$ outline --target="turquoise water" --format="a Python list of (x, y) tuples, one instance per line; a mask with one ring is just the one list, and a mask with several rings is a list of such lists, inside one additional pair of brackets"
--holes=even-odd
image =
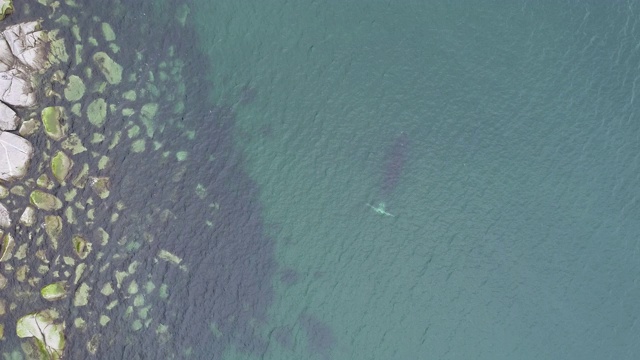
[[(86, 163), (92, 176), (106, 176), (111, 184), (109, 197), (99, 200), (89, 187), (71, 181), (55, 183), (47, 190), (64, 200), (64, 211), (38, 211), (38, 226), (5, 228), (22, 248), (0, 266), (0, 274), (9, 280), (0, 293), (4, 331), (0, 352), (17, 360), (24, 340), (16, 337), (16, 321), (25, 314), (51, 308), (65, 324), (65, 359), (270, 359), (274, 360), (455, 359), (640, 359), (637, 323), (640, 314), (639, 209), (640, 124), (636, 93), (640, 55), (639, 5), (633, 2), (498, 3), (468, 4), (409, 2), (271, 1), (267, 2), (183, 0), (132, 3), (122, 0), (85, 2), (79, 8), (67, 0), (48, 8), (34, 1), (21, 3), (2, 25), (44, 18), (43, 29), (60, 29), (71, 56), (58, 65), (66, 76), (76, 75), (85, 80), (88, 91), (79, 102), (47, 95), (46, 87), (64, 94), (65, 87), (45, 73), (37, 109), (16, 109), (23, 120), (52, 105), (81, 109), (65, 115), (64, 122), (89, 151), (69, 155), (77, 163), (68, 179), (77, 179)], [(18, 220), (39, 175), (50, 172), (49, 157), (62, 146), (40, 131), (26, 137), (37, 150), (27, 175), (3, 202)], [(105, 85), (102, 72), (91, 57), (102, 50), (124, 67), (122, 83)], [(52, 213), (66, 216), (58, 249), (48, 246), (41, 220)], [(86, 107), (99, 96), (110, 106), (103, 127), (87, 122)], [(41, 285), (63, 280), (68, 286), (68, 297), (49, 303), (40, 296)], [(69, 237), (83, 234), (94, 248), (84, 259), (75, 255)], [(152, 120), (139, 115), (151, 104), (158, 104)], [(112, 26), (116, 40), (105, 39), (103, 20)], [(74, 299), (83, 287), (90, 289), (85, 304)], [(191, 10), (183, 25), (175, 20), (187, 7)], [(98, 167), (103, 155), (110, 158), (104, 170)], [(138, 94), (134, 101), (122, 96), (131, 90)], [(69, 201), (65, 194), (72, 189), (79, 194)], [(58, 261), (68, 255), (77, 266)], [(95, 132), (110, 141), (92, 141)], [(78, 23), (77, 35), (67, 28)]]
[[(275, 282), (275, 297), (267, 321), (289, 335), (278, 342), (277, 332), (264, 330), (269, 341), (266, 353), (253, 355), (229, 350), (227, 359), (634, 359), (640, 356), (637, 322), (640, 313), (639, 256), (640, 121), (636, 89), (640, 59), (638, 2), (606, 2), (427, 3), (423, 1), (382, 2), (292, 1), (251, 2), (196, 0), (191, 17), (200, 39), (200, 49), (211, 57), (212, 102), (229, 102), (228, 95), (249, 88), (250, 104), (238, 107), (234, 139), (246, 156), (246, 170), (259, 186), (263, 215), (275, 240), (279, 269), (294, 278)], [(401, 131), (410, 138), (397, 186), (389, 197), (380, 195), (380, 182), (385, 170), (385, 155)], [(309, 316), (320, 321), (321, 339), (309, 342)], [(394, 217), (380, 216), (365, 205), (383, 202)]]

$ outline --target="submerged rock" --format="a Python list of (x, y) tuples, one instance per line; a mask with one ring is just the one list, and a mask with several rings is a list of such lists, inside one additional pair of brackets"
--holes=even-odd
[(47, 285), (41, 289), (41, 294), (44, 299), (49, 301), (53, 301), (58, 300), (63, 298), (67, 296), (66, 287), (66, 281), (60, 281)]
[(47, 211), (58, 210), (62, 207), (62, 202), (55, 196), (51, 194), (38, 190), (34, 190), (30, 196), (30, 201), (32, 205), (39, 209)]
[(43, 123), (45, 132), (49, 137), (55, 140), (61, 140), (65, 135), (64, 129), (62, 125), (62, 121), (64, 114), (64, 108), (60, 106), (52, 106), (43, 109), (41, 113)]
[(51, 161), (51, 168), (53, 175), (60, 184), (65, 180), (68, 175), (70, 170), (73, 165), (73, 161), (62, 151), (58, 151)]
[(122, 74), (123, 68), (109, 57), (109, 55), (103, 52), (99, 52), (93, 55), (93, 60), (100, 70), (109, 84), (115, 85), (120, 83), (122, 79)]
[(83, 96), (86, 90), (84, 83), (81, 78), (75, 75), (71, 75), (64, 90), (64, 94), (67, 101), (72, 102), (80, 100)]

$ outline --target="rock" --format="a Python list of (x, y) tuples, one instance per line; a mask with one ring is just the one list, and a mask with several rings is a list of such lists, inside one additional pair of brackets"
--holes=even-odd
[(47, 285), (41, 289), (41, 294), (44, 299), (49, 301), (53, 301), (58, 300), (63, 298), (67, 296), (66, 287), (66, 281), (60, 281)]
[(74, 235), (72, 239), (73, 248), (76, 254), (77, 257), (81, 259), (85, 259), (88, 255), (90, 252), (92, 248), (92, 244), (88, 242), (85, 238), (79, 235)]
[(0, 130), (10, 131), (15, 130), (19, 127), (20, 120), (17, 115), (11, 108), (4, 104), (5, 103), (0, 102)]
[(113, 61), (109, 56), (109, 55), (103, 52), (99, 52), (93, 55), (94, 62), (98, 67), (108, 82), (113, 85), (121, 83), (122, 78), (122, 66)]
[(30, 68), (33, 72), (47, 69), (49, 65), (47, 61), (47, 49), (45, 45), (49, 42), (47, 35), (44, 31), (40, 31), (40, 21), (31, 21), (33, 22), (21, 23), (7, 27), (2, 33), (2, 35), (9, 46), (13, 55), (23, 64)]
[(62, 202), (58, 198), (51, 194), (38, 190), (34, 190), (30, 196), (30, 201), (32, 205), (39, 209), (47, 211), (58, 210), (62, 207)]
[(73, 165), (73, 161), (62, 151), (58, 151), (51, 161), (51, 168), (53, 175), (59, 183), (65, 182), (64, 181), (68, 175), (70, 170)]
[(0, 0), (0, 20), (4, 19), (6, 16), (12, 13), (14, 9), (13, 7), (12, 0)]
[(33, 147), (30, 142), (14, 134), (7, 132), (0, 132), (0, 180), (9, 181), (16, 179), (22, 178), (26, 173), (29, 162), (33, 154)]
[(0, 227), (5, 228), (9, 228), (11, 225), (11, 220), (9, 212), (5, 206), (1, 203), (0, 204)]
[(26, 207), (20, 218), (20, 223), (26, 226), (32, 226), (34, 225), (36, 221), (36, 217), (35, 210), (33, 207), (27, 206), (29, 207)]
[(31, 83), (23, 78), (28, 76), (16, 69), (11, 69), (4, 72), (0, 72), (0, 100), (8, 104), (21, 107), (33, 107), (36, 103), (36, 99), (35, 90)]
[(16, 325), (16, 333), (19, 338), (34, 338), (41, 353), (39, 358), (56, 359), (60, 359), (64, 350), (65, 344), (64, 327), (64, 323), (55, 323), (59, 315), (55, 310), (45, 310), (32, 313), (19, 318)]
[(71, 75), (64, 91), (65, 98), (70, 102), (74, 102), (82, 98), (85, 92), (86, 88), (81, 78), (75, 75)]
[(102, 199), (104, 199), (108, 197), (110, 193), (110, 181), (108, 177), (89, 177), (89, 183), (93, 191), (97, 195)]
[(60, 106), (52, 106), (43, 109), (41, 113), (42, 121), (45, 128), (45, 133), (51, 138), (55, 140), (61, 140), (65, 136), (65, 132), (63, 127), (61, 121), (64, 115), (64, 108)]
[(104, 125), (106, 118), (106, 110), (107, 108), (105, 100), (101, 98), (97, 98), (90, 103), (87, 108), (87, 116), (91, 124), (95, 125), (95, 126), (100, 128)]
[(9, 70), (13, 67), (15, 63), (15, 59), (8, 44), (4, 39), (0, 33), (0, 72), (3, 72)]
[(15, 246), (15, 238), (9, 233), (5, 233), (0, 244), (0, 262), (4, 262), (10, 260), (13, 255), (13, 250)]
[(88, 303), (89, 298), (90, 294), (89, 293), (91, 289), (86, 283), (82, 283), (76, 290), (73, 302), (74, 306), (78, 307), (82, 306), (86, 306)]
[(40, 123), (37, 119), (33, 118), (26, 121), (23, 121), (18, 132), (23, 137), (27, 137), (33, 134), (39, 129)]
[(104, 37), (107, 42), (114, 41), (116, 38), (115, 32), (113, 30), (110, 24), (104, 22), (100, 25), (102, 25), (102, 30)]
[(50, 242), (53, 249), (58, 249), (58, 241), (63, 232), (63, 228), (62, 217), (55, 215), (46, 215), (44, 224), (45, 228), (45, 231), (49, 237)]
[(32, 81), (32, 73), (46, 70), (49, 66), (47, 50), (51, 46), (46, 32), (40, 30), (40, 21), (15, 24), (8, 27), (0, 33), (0, 100), (11, 105), (23, 107), (31, 107), (36, 104), (35, 85)]

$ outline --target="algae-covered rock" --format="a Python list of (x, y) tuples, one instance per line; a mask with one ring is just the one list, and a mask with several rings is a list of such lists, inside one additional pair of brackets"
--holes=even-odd
[(62, 207), (62, 202), (55, 196), (51, 194), (38, 190), (33, 190), (30, 196), (30, 201), (32, 205), (39, 209), (47, 211), (58, 210)]
[(72, 133), (70, 136), (61, 143), (61, 147), (66, 150), (72, 153), (72, 155), (76, 155), (83, 152), (87, 151), (87, 148), (82, 144), (82, 140), (80, 138), (76, 133)]
[(109, 55), (104, 52), (97, 52), (93, 57), (94, 62), (102, 73), (107, 81), (108, 82), (113, 85), (121, 83), (122, 78), (122, 66), (118, 64), (109, 57)]
[(51, 169), (54, 177), (61, 183), (65, 180), (69, 173), (69, 172), (73, 165), (73, 161), (62, 151), (58, 151), (55, 155), (51, 160)]
[(109, 178), (105, 177), (89, 177), (89, 183), (94, 192), (102, 199), (104, 199), (108, 197), (110, 193), (110, 183)]
[(67, 84), (64, 90), (64, 94), (67, 101), (72, 102), (80, 100), (83, 96), (86, 90), (84, 83), (81, 78), (75, 75), (71, 75), (68, 80)]
[(45, 231), (48, 236), (51, 243), (51, 246), (54, 250), (58, 248), (59, 239), (62, 233), (63, 229), (62, 217), (55, 215), (46, 215), (44, 225)]
[(4, 19), (6, 15), (8, 15), (12, 13), (14, 9), (13, 7), (12, 0), (0, 0), (0, 20)]
[(33, 147), (30, 142), (13, 133), (5, 132), (0, 132), (0, 180), (9, 181), (21, 178), (26, 174), (27, 168), (34, 151)]
[(17, 321), (16, 328), (16, 333), (19, 338), (33, 338), (36, 343), (38, 348), (41, 352), (40, 357), (47, 359), (61, 359), (62, 354), (65, 346), (64, 327), (64, 323), (55, 323), (59, 316), (57, 312), (53, 310), (44, 310), (23, 316)]
[(0, 262), (9, 261), (13, 255), (13, 250), (15, 246), (15, 240), (11, 234), (7, 233), (2, 236), (2, 231), (0, 231), (0, 236), (2, 237), (2, 241), (0, 243)]
[(19, 129), (19, 134), (23, 137), (27, 137), (33, 134), (38, 130), (40, 126), (40, 122), (37, 119), (33, 118), (26, 121), (23, 121)]
[(41, 113), (42, 121), (45, 129), (45, 133), (54, 140), (58, 141), (62, 139), (65, 135), (64, 127), (62, 125), (64, 114), (64, 108), (60, 106), (51, 106), (43, 109)]
[(87, 116), (91, 124), (101, 128), (104, 124), (106, 119), (106, 110), (107, 108), (105, 100), (101, 98), (97, 98), (90, 103), (87, 108)]
[(41, 289), (41, 294), (44, 299), (49, 301), (53, 301), (58, 300), (63, 298), (67, 296), (66, 281), (60, 281), (53, 283), (47, 285)]
[(79, 235), (74, 235), (72, 239), (73, 247), (74, 250), (76, 254), (80, 259), (84, 259), (87, 257), (91, 250), (92, 246), (92, 244), (87, 241), (83, 236)]

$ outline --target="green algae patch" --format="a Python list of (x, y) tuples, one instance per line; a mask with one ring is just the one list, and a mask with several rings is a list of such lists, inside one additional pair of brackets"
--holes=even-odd
[(71, 168), (73, 165), (73, 161), (62, 151), (58, 151), (55, 155), (51, 160), (51, 167), (53, 175), (58, 182), (62, 183), (67, 177)]
[(81, 78), (75, 75), (71, 75), (68, 80), (68, 82), (64, 90), (64, 94), (67, 101), (74, 102), (80, 100), (84, 95), (86, 88)]
[(45, 133), (54, 140), (58, 141), (62, 139), (65, 135), (64, 127), (62, 126), (62, 122), (64, 115), (64, 108), (60, 106), (50, 106), (52, 107), (47, 107), (42, 110), (41, 115), (42, 121), (45, 129)]
[(87, 115), (89, 122), (97, 127), (102, 127), (106, 120), (106, 110), (107, 108), (105, 99), (99, 98), (94, 100), (88, 105), (87, 110)]
[(19, 338), (33, 338), (36, 346), (40, 354), (40, 358), (49, 359), (61, 359), (65, 346), (64, 327), (64, 323), (55, 323), (59, 316), (56, 311), (49, 309), (25, 315), (18, 320), (16, 326), (16, 333)]
[(110, 84), (115, 85), (120, 83), (122, 79), (122, 66), (118, 64), (109, 57), (109, 55), (104, 52), (97, 52), (93, 57), (94, 62), (97, 66), (106, 79)]
[(63, 298), (67, 296), (66, 282), (62, 281), (53, 283), (47, 285), (41, 289), (41, 294), (44, 299), (50, 301), (55, 301)]
[(51, 194), (38, 190), (33, 190), (30, 195), (30, 200), (31, 204), (37, 208), (42, 210), (49, 211), (57, 210), (61, 209), (63, 204), (58, 198)]

